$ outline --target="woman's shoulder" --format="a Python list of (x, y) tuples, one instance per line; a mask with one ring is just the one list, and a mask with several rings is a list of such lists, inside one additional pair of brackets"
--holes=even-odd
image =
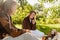
[(29, 20), (29, 17), (25, 17), (24, 19), (25, 21)]

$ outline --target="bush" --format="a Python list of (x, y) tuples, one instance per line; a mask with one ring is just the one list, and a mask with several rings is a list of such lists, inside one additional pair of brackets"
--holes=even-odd
[(23, 10), (23, 8), (19, 6), (17, 9), (16, 13), (12, 16), (13, 23), (16, 24), (21, 24), (23, 20), (28, 14), (32, 9), (33, 11), (33, 9), (30, 5), (25, 5)]

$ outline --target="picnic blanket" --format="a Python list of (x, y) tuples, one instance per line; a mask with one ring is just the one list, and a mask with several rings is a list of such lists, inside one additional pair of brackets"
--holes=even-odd
[(34, 35), (34, 34), (29, 33), (25, 33), (19, 36), (14, 38), (10, 36), (8, 36), (1, 40), (42, 40), (42, 38), (40, 38)]

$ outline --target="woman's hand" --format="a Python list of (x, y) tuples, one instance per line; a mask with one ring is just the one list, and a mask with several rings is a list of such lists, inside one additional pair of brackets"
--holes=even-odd
[(27, 32), (31, 33), (29, 29), (22, 29), (26, 32)]
[(35, 24), (37, 22), (34, 20), (32, 20), (32, 24)]
[(30, 30), (26, 29), (26, 32), (30, 32)]

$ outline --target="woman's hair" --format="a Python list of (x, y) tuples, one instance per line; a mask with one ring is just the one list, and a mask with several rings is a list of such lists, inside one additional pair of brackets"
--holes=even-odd
[(35, 13), (36, 15), (36, 12), (34, 11), (30, 11), (30, 14)]

